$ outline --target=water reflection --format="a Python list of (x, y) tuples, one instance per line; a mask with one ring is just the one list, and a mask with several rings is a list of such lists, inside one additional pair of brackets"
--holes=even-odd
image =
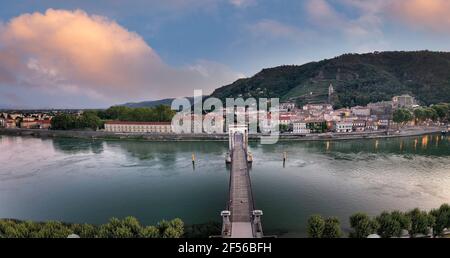
[(53, 138), (51, 141), (55, 150), (67, 154), (79, 154), (84, 153), (84, 154), (88, 153), (101, 154), (104, 150), (104, 142), (96, 140), (77, 139), (67, 138)]

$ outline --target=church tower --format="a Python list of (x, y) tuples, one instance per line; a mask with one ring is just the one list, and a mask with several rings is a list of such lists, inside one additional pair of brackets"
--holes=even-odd
[(332, 104), (334, 91), (333, 85), (330, 83), (328, 90), (328, 103), (331, 104)]

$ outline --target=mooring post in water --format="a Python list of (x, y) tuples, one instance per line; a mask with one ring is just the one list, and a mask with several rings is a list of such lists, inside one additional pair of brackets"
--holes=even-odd
[(283, 152), (283, 167), (285, 167), (285, 165), (287, 158), (287, 152)]
[(195, 155), (196, 154), (192, 153), (192, 161), (193, 169), (195, 169)]

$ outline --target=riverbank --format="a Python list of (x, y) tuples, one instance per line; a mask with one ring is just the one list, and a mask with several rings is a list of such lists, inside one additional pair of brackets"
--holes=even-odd
[[(73, 131), (51, 130), (8, 128), (10, 129), (0, 128), (0, 135), (25, 136), (48, 138), (57, 138), (55, 137), (68, 138), (95, 139), (108, 140), (129, 140), (158, 141), (163, 142), (168, 141), (172, 142), (191, 141), (228, 141), (228, 134), (147, 134), (125, 133), (114, 133), (102, 131)], [(288, 133), (290, 134), (280, 134), (279, 141), (331, 141), (342, 140), (365, 139), (372, 139), (389, 138), (419, 136), (429, 134), (439, 133), (446, 128), (440, 127), (416, 127), (412, 128), (407, 128), (399, 132), (391, 131), (388, 133), (385, 131), (363, 132), (343, 133), (331, 133), (303, 135)], [(254, 134), (249, 136), (249, 141), (259, 141), (263, 134)]]

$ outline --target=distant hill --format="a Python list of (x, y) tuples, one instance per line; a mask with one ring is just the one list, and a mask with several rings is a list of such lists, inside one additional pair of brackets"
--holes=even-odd
[[(120, 105), (118, 106), (124, 106), (132, 108), (138, 108), (147, 107), (149, 108), (154, 107), (160, 105), (164, 105), (171, 106), (173, 100), (175, 100), (175, 98), (167, 98), (169, 99), (164, 99), (152, 101), (147, 101), (131, 103), (128, 103)], [(192, 97), (187, 97), (187, 98), (192, 104), (194, 98)]]
[(263, 70), (250, 78), (241, 79), (229, 85), (217, 89), (213, 92), (212, 96), (224, 99), (228, 97), (278, 97), (283, 101), (290, 100), (302, 105), (306, 103), (314, 103), (327, 101), (328, 88), (331, 83), (335, 89), (334, 105), (337, 107), (363, 105), (373, 102), (391, 99), (394, 95), (409, 94), (414, 96), (423, 104), (427, 105), (442, 102), (450, 102), (450, 53), (446, 52), (416, 51), (414, 52), (378, 52), (366, 54), (346, 54), (332, 59), (328, 59), (318, 62), (313, 62), (298, 66), (282, 66)]

